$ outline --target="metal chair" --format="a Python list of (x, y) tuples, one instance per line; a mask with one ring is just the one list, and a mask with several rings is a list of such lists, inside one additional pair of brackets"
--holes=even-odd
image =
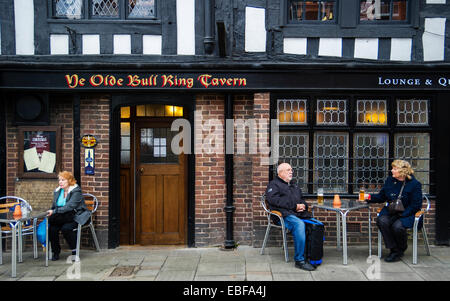
[[(412, 262), (415, 266), (417, 263), (417, 259), (418, 255), (417, 248), (418, 230), (422, 230), (423, 239), (427, 255), (429, 256), (431, 255), (429, 245), (428, 238), (425, 227), (424, 222), (424, 218), (425, 214), (429, 211), (431, 205), (428, 197), (424, 193), (423, 198), (426, 202), (426, 208), (416, 213), (413, 228), (412, 226), (413, 232), (413, 258)], [(381, 258), (382, 250), (382, 237), (381, 232), (378, 228), (378, 257)], [(378, 215), (382, 208), (378, 210), (377, 217)]]
[[(286, 233), (289, 231), (285, 227), (284, 221), (280, 212), (273, 210), (274, 211), (269, 210), (266, 201), (266, 197), (264, 193), (261, 197), (261, 205), (263, 208), (267, 217), (267, 226), (265, 235), (264, 239), (260, 253), (262, 255), (264, 254), (264, 250), (269, 236), (270, 230), (273, 227), (281, 229), (283, 240), (283, 245), (285, 257), (285, 261), (288, 262), (289, 258), (287, 244)], [(273, 221), (272, 216), (277, 221), (279, 221), (279, 224)]]
[[(83, 196), (85, 199), (85, 203), (87, 207), (91, 212), (91, 216), (87, 223), (83, 225), (79, 224), (78, 223), (78, 227), (73, 231), (77, 231), (77, 239), (76, 254), (75, 261), (79, 261), (80, 248), (81, 244), (81, 230), (85, 228), (90, 228), (93, 238), (96, 249), (99, 253), (100, 250), (99, 245), (95, 231), (93, 223), (93, 216), (96, 211), (98, 206), (98, 202), (97, 198), (93, 195), (89, 193), (84, 193)], [(92, 199), (90, 200), (86, 200), (86, 198)]]
[[(27, 210), (30, 213), (32, 210), (32, 206), (25, 200), (19, 197), (13, 196), (5, 196), (0, 198), (0, 214), (6, 214), (15, 209), (13, 209), (16, 205), (20, 205), (23, 211)], [(34, 219), (32, 225), (26, 225), (22, 227), (22, 237), (18, 237), (19, 233), (17, 235), (18, 242), (19, 262), (23, 261), (22, 260), (22, 247), (23, 243), (22, 238), (27, 235), (33, 235), (33, 252), (34, 258), (38, 258), (37, 251), (37, 239), (35, 230), (36, 228), (37, 219)], [(0, 227), (0, 264), (2, 264), (3, 246), (2, 247), (3, 239), (8, 238), (12, 238), (12, 228), (17, 226), (15, 224), (11, 223)]]

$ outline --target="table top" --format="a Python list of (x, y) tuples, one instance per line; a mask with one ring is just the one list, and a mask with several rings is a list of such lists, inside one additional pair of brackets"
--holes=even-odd
[(360, 209), (369, 207), (369, 204), (365, 202), (361, 202), (357, 200), (349, 200), (341, 199), (341, 206), (338, 208), (333, 207), (333, 200), (331, 199), (327, 199), (329, 200), (324, 200), (323, 206), (316, 203), (312, 204), (312, 207), (317, 208), (336, 211), (347, 211)]
[(5, 214), (0, 214), (0, 222), (6, 223), (27, 221), (36, 218), (42, 218), (46, 217), (47, 213), (46, 211), (33, 211), (25, 215), (23, 215), (19, 218), (14, 218), (13, 213), (14, 212), (3, 213)]

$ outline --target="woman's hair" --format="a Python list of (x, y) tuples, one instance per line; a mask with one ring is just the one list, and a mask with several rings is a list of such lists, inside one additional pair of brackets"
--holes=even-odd
[(391, 167), (395, 167), (399, 169), (399, 174), (409, 179), (409, 180), (411, 179), (411, 175), (415, 172), (414, 171), (411, 167), (411, 166), (407, 161), (401, 160), (394, 160), (391, 165), (393, 166)]
[(77, 182), (72, 173), (68, 171), (63, 171), (58, 174), (58, 177), (61, 177), (67, 180), (70, 186), (72, 186), (76, 184)]

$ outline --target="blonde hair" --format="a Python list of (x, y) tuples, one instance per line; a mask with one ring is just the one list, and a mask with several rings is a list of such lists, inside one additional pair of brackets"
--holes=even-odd
[(403, 177), (405, 177), (409, 179), (409, 180), (411, 179), (411, 175), (415, 172), (414, 171), (411, 167), (410, 163), (406, 162), (408, 161), (400, 160), (394, 160), (391, 165), (393, 166), (391, 167), (395, 167), (399, 169), (399, 174)]
[(72, 173), (68, 171), (63, 171), (58, 174), (58, 177), (61, 177), (67, 180), (70, 186), (72, 186), (76, 184), (77, 182)]

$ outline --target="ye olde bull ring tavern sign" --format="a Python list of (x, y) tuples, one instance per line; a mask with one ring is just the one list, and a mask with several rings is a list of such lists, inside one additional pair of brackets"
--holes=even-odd
[(95, 155), (94, 148), (97, 144), (97, 140), (95, 136), (91, 135), (84, 135), (81, 139), (81, 143), (84, 148), (85, 146), (85, 174), (88, 175), (95, 175), (94, 166)]

